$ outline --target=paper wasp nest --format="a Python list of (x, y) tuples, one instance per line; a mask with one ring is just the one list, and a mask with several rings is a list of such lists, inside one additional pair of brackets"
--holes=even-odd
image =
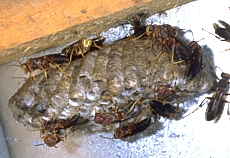
[[(183, 100), (188, 96), (198, 93), (203, 93), (211, 88), (212, 82), (204, 68), (200, 77), (197, 77), (190, 81), (186, 78), (187, 66), (182, 62), (177, 64), (171, 63), (172, 53), (160, 43), (151, 40), (135, 39), (126, 39), (117, 42), (100, 50), (93, 51), (87, 54), (84, 58), (73, 61), (68, 67), (63, 69), (69, 76), (63, 74), (57, 69), (51, 69), (47, 71), (48, 76), (47, 80), (43, 73), (36, 76), (36, 82), (29, 78), (9, 101), (9, 106), (13, 112), (14, 118), (25, 125), (30, 125), (36, 128), (40, 127), (39, 117), (47, 121), (53, 118), (66, 119), (76, 113), (80, 113), (82, 122), (86, 121), (85, 125), (94, 130), (101, 130), (93, 125), (98, 125), (94, 122), (95, 112), (102, 113), (112, 108), (119, 110), (123, 110), (130, 104), (140, 99), (145, 103), (150, 99), (160, 99), (159, 91), (157, 91), (157, 85), (164, 85), (169, 87), (176, 91), (177, 97), (171, 95), (166, 101), (177, 104), (179, 99)], [(134, 110), (137, 116), (141, 113), (142, 109), (138, 106)]]

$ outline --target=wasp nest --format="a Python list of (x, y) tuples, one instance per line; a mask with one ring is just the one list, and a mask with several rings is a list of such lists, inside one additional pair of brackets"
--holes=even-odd
[[(190, 81), (185, 77), (188, 69), (184, 62), (176, 63), (172, 58), (172, 52), (157, 41), (138, 39), (124, 39), (100, 50), (96, 50), (89, 53), (83, 58), (72, 61), (68, 67), (62, 69), (67, 73), (63, 74), (59, 69), (51, 69), (47, 70), (47, 79), (43, 73), (36, 76), (36, 81), (29, 79), (23, 85), (12, 97), (9, 102), (9, 106), (13, 113), (14, 118), (25, 125), (29, 125), (35, 128), (41, 128), (41, 120), (48, 122), (56, 119), (65, 120), (73, 117), (76, 113), (80, 115), (80, 119), (82, 123), (80, 129), (88, 128), (92, 130), (101, 130), (104, 128), (114, 129), (118, 128), (117, 122), (138, 122), (142, 120), (147, 121), (143, 119), (149, 115), (154, 108), (149, 108), (149, 100), (158, 100), (172, 104), (182, 103), (185, 97), (199, 93), (203, 93), (210, 89), (212, 82), (204, 68), (200, 74), (200, 77), (196, 77)], [(148, 114), (143, 114), (143, 117), (139, 117), (146, 108)]]

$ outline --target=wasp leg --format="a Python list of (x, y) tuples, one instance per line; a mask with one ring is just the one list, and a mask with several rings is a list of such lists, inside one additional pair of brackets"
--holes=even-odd
[(155, 60), (159, 57), (161, 57), (159, 56), (163, 54), (163, 51), (162, 51), (160, 52), (159, 52), (155, 58), (150, 59), (150, 61), (154, 61)]

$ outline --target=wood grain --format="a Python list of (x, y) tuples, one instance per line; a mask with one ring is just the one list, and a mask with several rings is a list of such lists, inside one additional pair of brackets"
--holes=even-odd
[[(0, 64), (16, 59), (23, 56), (38, 52), (45, 49), (62, 45), (75, 39), (79, 38), (79, 35), (73, 34), (73, 30), (92, 31), (101, 31), (106, 28), (110, 27), (113, 20), (118, 18), (122, 18), (132, 13), (138, 12), (143, 9), (152, 12), (157, 12), (165, 10), (188, 2), (192, 0), (166, 0), (162, 2), (161, 0), (125, 0), (95, 0), (97, 1), (87, 0), (82, 1), (80, 0), (48, 0), (50, 1), (42, 0), (0, 0), (0, 42)], [(83, 35), (87, 35), (87, 33), (82, 33)], [(114, 17), (110, 15), (114, 13)], [(99, 18), (99, 21), (94, 20)]]

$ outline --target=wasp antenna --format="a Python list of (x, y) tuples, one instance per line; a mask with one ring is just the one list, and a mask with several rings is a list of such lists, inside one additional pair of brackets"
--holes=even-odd
[(18, 59), (17, 61), (20, 65), (21, 67), (22, 64)]
[(168, 119), (167, 117), (163, 122), (162, 124), (164, 124)]
[(13, 78), (14, 79), (23, 79), (25, 81), (29, 78), (21, 77), (11, 77), (11, 82)]
[[(146, 107), (136, 119), (134, 122), (135, 124), (137, 122), (147, 109)], [(140, 102), (142, 105), (144, 104)]]
[(221, 40), (221, 38), (210, 32), (202, 28), (202, 30), (207, 32), (215, 37), (220, 40)]
[(219, 53), (223, 52), (230, 51), (230, 48), (220, 51), (219, 52)]
[(194, 38), (193, 31), (189, 29), (178, 29), (181, 30), (186, 30), (185, 33), (190, 32), (191, 32), (191, 33), (193, 37), (193, 42), (194, 40)]
[(29, 127), (27, 127), (27, 131), (40, 131), (40, 129), (29, 129)]
[(193, 37), (193, 42), (194, 40), (194, 36), (193, 31), (189, 29), (188, 31), (191, 32), (191, 33)]
[(21, 67), (18, 65), (7, 65), (5, 68), (7, 69), (11, 66)]

